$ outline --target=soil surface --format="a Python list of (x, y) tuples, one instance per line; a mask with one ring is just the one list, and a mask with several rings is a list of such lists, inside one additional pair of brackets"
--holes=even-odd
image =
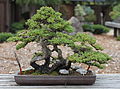
[[(29, 63), (33, 53), (37, 51), (35, 50), (41, 50), (41, 46), (39, 46), (35, 43), (29, 43), (24, 49), (16, 50), (15, 48), (15, 44), (17, 43), (13, 42), (9, 42), (11, 43), (1, 43), (0, 46), (0, 73), (3, 74), (14, 73), (19, 70), (17, 62), (16, 62), (14, 53), (15, 51), (17, 55), (23, 69), (25, 69), (29, 67), (30, 67)], [(120, 41), (116, 41), (116, 40), (113, 36), (105, 35), (94, 35), (96, 38), (98, 43), (101, 44), (104, 48), (103, 52), (109, 54), (112, 58), (113, 59), (109, 61), (108, 64), (104, 65), (107, 66), (103, 69), (99, 69), (95, 67), (91, 67), (91, 70), (95, 71), (97, 73), (120, 73)], [(69, 54), (66, 52), (72, 53), (71, 49), (66, 47), (61, 46), (60, 48), (64, 51), (63, 56), (65, 57)], [(56, 53), (55, 53), (52, 55), (56, 55)], [(80, 65), (82, 64), (78, 64), (76, 65)], [(84, 67), (85, 68), (86, 68), (85, 64)]]

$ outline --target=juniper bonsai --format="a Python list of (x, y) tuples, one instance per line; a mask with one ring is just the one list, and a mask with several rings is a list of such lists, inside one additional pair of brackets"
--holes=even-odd
[[(78, 33), (74, 35), (70, 35), (68, 34), (74, 31), (74, 30), (70, 23), (61, 18), (61, 13), (55, 11), (50, 7), (41, 7), (40, 10), (37, 10), (37, 13), (29, 19), (26, 23), (28, 25), (28, 29), (27, 30), (23, 30), (17, 33), (15, 37), (12, 37), (7, 40), (16, 42), (20, 41), (20, 42), (16, 47), (17, 51), (18, 50), (25, 47), (28, 43), (33, 42), (35, 42), (42, 46), (42, 51), (38, 52), (36, 52), (30, 62), (30, 64), (34, 69), (39, 71), (41, 73), (50, 73), (57, 70), (64, 69), (70, 69), (72, 61), (73, 63), (77, 62), (82, 63), (89, 65), (87, 69), (89, 70), (90, 66), (95, 66), (99, 68), (100, 68), (104, 67), (101, 65), (108, 62), (107, 61), (111, 59), (107, 54), (101, 53), (102, 48), (100, 45), (96, 44), (96, 40), (94, 37), (84, 33)], [(73, 50), (74, 54), (68, 55), (67, 59), (66, 57), (65, 59), (62, 54), (62, 50), (58, 47), (61, 45), (63, 45), (69, 47)], [(37, 64), (36, 61), (42, 61), (40, 60), (45, 60), (45, 63), (42, 65)], [(52, 56), (52, 54), (54, 51), (58, 53), (58, 56), (56, 57)], [(52, 49), (50, 48), (49, 47), (50, 44), (52, 47)], [(79, 44), (75, 43), (78, 42), (79, 42)], [(51, 65), (53, 66), (50, 66)]]

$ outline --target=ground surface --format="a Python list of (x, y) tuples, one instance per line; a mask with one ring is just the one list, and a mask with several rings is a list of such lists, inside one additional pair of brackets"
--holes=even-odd
[[(15, 44), (17, 43), (13, 43), (14, 42), (10, 43), (1, 43), (0, 46), (0, 72), (1, 74), (10, 73), (14, 73), (18, 70), (18, 66), (16, 60), (15, 62), (15, 57), (14, 52), (16, 52), (21, 64), (22, 64), (22, 68), (24, 69), (30, 67), (29, 64), (30, 58), (31, 60), (32, 55), (35, 51), (37, 48), (37, 50), (41, 50), (41, 47), (34, 43), (31, 43), (26, 46), (25, 49), (21, 49), (18, 51), (15, 50)], [(102, 45), (105, 49), (104, 51), (103, 49), (103, 52), (109, 54), (112, 58), (112, 60), (108, 62), (109, 63), (105, 65), (106, 67), (105, 69), (101, 70), (97, 68), (93, 67), (91, 68), (97, 73), (103, 73), (101, 74), (108, 73), (120, 73), (120, 41), (115, 41), (117, 40), (113, 37), (108, 35), (95, 35), (96, 38), (98, 43)], [(63, 54), (65, 58), (67, 54), (67, 51), (70, 52), (72, 51), (68, 48), (60, 47), (64, 52)]]

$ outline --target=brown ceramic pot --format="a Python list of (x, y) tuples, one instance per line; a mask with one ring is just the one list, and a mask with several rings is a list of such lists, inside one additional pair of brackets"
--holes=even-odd
[(96, 75), (87, 75), (81, 76), (83, 75), (79, 76), (72, 76), (68, 75), (64, 76), (65, 75), (56, 76), (42, 75), (15, 75), (14, 78), (15, 78), (15, 82), (19, 85), (90, 85), (94, 84), (96, 79)]

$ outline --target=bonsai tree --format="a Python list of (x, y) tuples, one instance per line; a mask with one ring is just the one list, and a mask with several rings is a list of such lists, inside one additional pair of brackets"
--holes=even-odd
[[(93, 37), (87, 34), (82, 33), (78, 33), (74, 35), (70, 35), (68, 34), (74, 31), (74, 30), (70, 23), (61, 18), (61, 13), (55, 11), (50, 7), (41, 7), (40, 10), (37, 10), (37, 13), (29, 19), (26, 23), (28, 25), (28, 29), (27, 30), (23, 30), (17, 33), (15, 37), (12, 37), (7, 40), (9, 41), (13, 41), (17, 42), (20, 41), (18, 45), (17, 43), (16, 49), (18, 50), (25, 47), (28, 43), (32, 42), (36, 42), (37, 44), (42, 46), (42, 51), (39, 51), (37, 50), (30, 62), (30, 65), (36, 70), (43, 74), (46, 73), (50, 73), (54, 71), (58, 71), (61, 69), (65, 69), (69, 70), (71, 67), (71, 63), (73, 63), (77, 62), (87, 64), (88, 66), (87, 70), (89, 70), (90, 66), (95, 66), (99, 68), (103, 68), (103, 65), (101, 64), (107, 63), (107, 61), (111, 59), (108, 55), (100, 52), (101, 51), (98, 51), (103, 49), (99, 46), (101, 45), (96, 44), (96, 39)], [(74, 53), (70, 55), (69, 54), (67, 58), (63, 58), (62, 51), (59, 47), (61, 45), (66, 46), (71, 48), (72, 49)], [(36, 62), (41, 60), (45, 60), (44, 64), (42, 65), (37, 64)], [(52, 56), (53, 51), (57, 52), (58, 56), (56, 57)], [(49, 46), (50, 44), (52, 47), (51, 49)]]

